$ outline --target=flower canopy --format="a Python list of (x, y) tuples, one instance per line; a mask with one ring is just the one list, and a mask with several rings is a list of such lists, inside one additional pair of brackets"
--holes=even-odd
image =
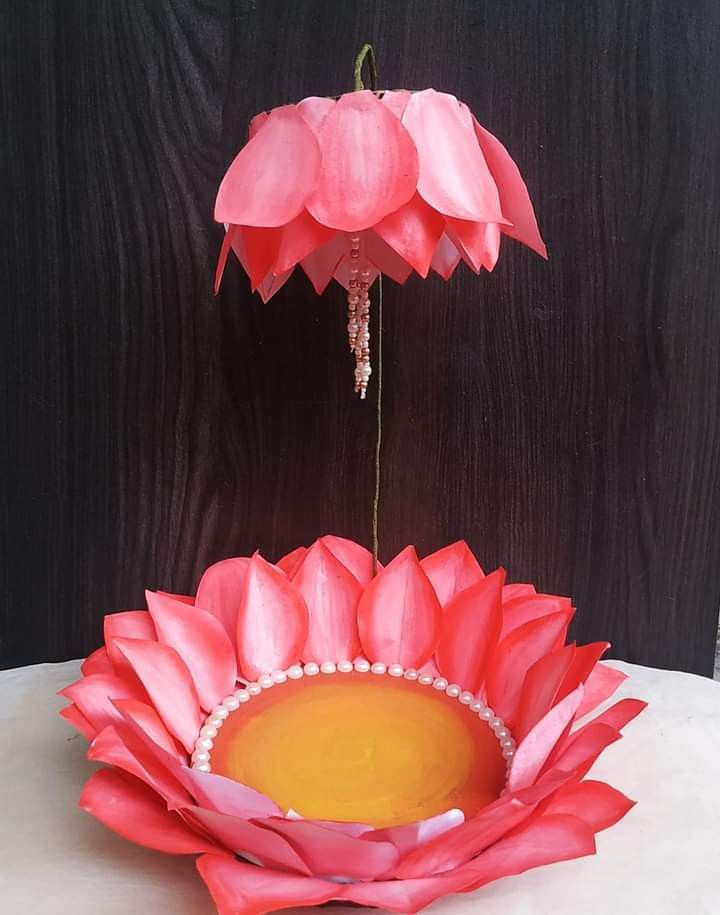
[[(618, 821), (633, 804), (614, 787), (585, 777), (596, 759), (646, 704), (633, 698), (621, 700), (593, 718), (586, 718), (617, 689), (625, 675), (599, 661), (609, 644), (564, 644), (573, 609), (567, 598), (537, 593), (530, 584), (506, 584), (503, 569), (485, 575), (468, 547), (460, 541), (420, 560), (410, 546), (374, 576), (371, 554), (351, 541), (329, 535), (271, 564), (259, 555), (222, 560), (205, 571), (194, 598), (148, 591), (147, 608), (106, 616), (104, 645), (83, 662), (81, 679), (61, 691), (72, 703), (61, 713), (91, 741), (88, 758), (108, 765), (89, 778), (80, 805), (126, 839), (169, 853), (201, 855), (197, 865), (222, 915), (238, 915), (339, 900), (401, 912), (416, 912), (444, 894), (471, 891), (505, 875), (595, 852), (594, 834)], [(362, 784), (368, 760), (360, 741), (374, 740), (372, 758), (383, 751), (385, 770), (371, 771), (416, 810), (407, 788), (422, 760), (402, 757), (416, 740), (424, 741), (425, 708), (458, 744), (443, 745), (433, 772), (458, 774), (458, 760), (468, 748), (471, 764), (452, 796), (445, 777), (438, 782), (439, 797), (422, 797), (416, 809), (435, 811), (414, 820), (392, 819), (386, 799), (367, 823), (362, 816), (324, 815), (345, 809), (347, 792), (333, 793), (313, 767), (347, 758), (353, 784)], [(354, 690), (356, 714), (337, 717), (334, 735), (296, 727), (298, 715), (328, 714)], [(363, 703), (379, 693), (386, 718), (396, 708), (412, 711), (378, 733), (375, 713), (363, 721)], [(468, 797), (472, 786), (472, 803), (445, 805), (446, 797)], [(254, 773), (252, 784), (237, 778), (240, 771)], [(482, 766), (482, 791), (473, 781)]]

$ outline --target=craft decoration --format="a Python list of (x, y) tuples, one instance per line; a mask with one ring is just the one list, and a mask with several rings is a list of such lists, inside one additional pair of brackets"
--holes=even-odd
[(242, 915), (338, 900), (405, 913), (416, 912), (445, 894), (471, 891), (501, 877), (595, 852), (594, 834), (618, 821), (633, 805), (617, 788), (585, 777), (599, 755), (646, 704), (626, 698), (588, 719), (626, 677), (599, 660), (609, 644), (564, 644), (574, 611), (568, 598), (536, 593), (531, 584), (506, 584), (502, 568), (486, 576), (466, 544), (460, 541), (420, 560), (410, 546), (373, 576), (373, 555), (356, 543), (329, 535), (271, 564), (258, 554), (221, 561), (205, 571), (194, 597), (147, 592), (147, 609), (113, 614), (105, 618), (105, 644), (82, 663), (82, 678), (61, 691), (72, 703), (60, 713), (91, 741), (88, 758), (108, 765), (89, 778), (80, 806), (127, 839), (167, 853), (200, 855), (198, 866), (221, 915)]
[[(372, 49), (365, 45), (355, 64), (355, 90), (335, 98), (311, 97), (258, 114), (251, 122), (248, 143), (239, 151), (219, 187), (214, 218), (227, 227), (215, 275), (218, 290), (231, 248), (264, 301), (276, 294), (299, 263), (320, 295), (333, 278), (347, 289), (348, 342), (355, 359), (355, 389), (364, 399), (370, 376), (369, 288), (379, 274), (403, 284), (413, 271), (425, 278), (431, 269), (448, 281), (461, 259), (476, 273), (495, 268), (503, 233), (547, 257), (527, 188), (514, 161), (499, 140), (478, 123), (466, 104), (450, 94), (432, 89), (378, 91)], [(371, 64), (371, 89), (364, 89), (361, 72), (366, 55)]]

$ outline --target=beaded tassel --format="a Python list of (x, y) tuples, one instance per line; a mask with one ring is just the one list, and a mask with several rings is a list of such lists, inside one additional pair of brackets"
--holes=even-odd
[(370, 375), (372, 371), (370, 362), (369, 333), (369, 316), (370, 302), (368, 293), (370, 273), (369, 269), (360, 266), (360, 238), (354, 235), (351, 239), (350, 262), (350, 273), (348, 295), (348, 340), (350, 351), (355, 355), (355, 368), (354, 372), (355, 392), (360, 394), (360, 399), (365, 399)]

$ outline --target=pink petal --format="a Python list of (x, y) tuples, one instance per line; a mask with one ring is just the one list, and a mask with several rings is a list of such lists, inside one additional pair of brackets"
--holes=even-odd
[[(334, 272), (333, 277), (342, 287), (348, 290), (350, 277), (351, 265), (349, 258), (343, 258), (338, 265)], [(378, 275), (379, 271), (367, 260), (365, 266), (370, 268), (368, 281), (368, 285), (371, 287)]]
[(60, 710), (59, 715), (67, 721), (89, 741), (94, 739), (98, 731), (73, 703)]
[(252, 139), (262, 126), (266, 124), (269, 118), (269, 112), (263, 111), (254, 116), (251, 120), (248, 131), (248, 139)]
[(417, 148), (419, 171), (417, 182), (417, 190), (426, 202), (437, 211), (447, 216), (484, 223), (506, 223), (502, 213), (497, 189), (474, 132), (472, 118), (460, 105), (454, 96), (430, 89), (412, 94), (402, 119)]
[(443, 234), (439, 240), (431, 261), (431, 269), (440, 275), (443, 279), (447, 281), (453, 273), (461, 259), (461, 255), (459, 251), (447, 234)]
[(87, 676), (98, 673), (113, 675), (114, 669), (106, 649), (103, 645), (90, 654), (83, 662), (80, 669), (83, 675)]
[(208, 712), (233, 691), (238, 676), (234, 648), (221, 623), (210, 613), (199, 607), (193, 607), (147, 590), (146, 595), (148, 607), (157, 631), (160, 642), (174, 648), (190, 672), (202, 707)]
[(261, 793), (238, 782), (220, 775), (187, 768), (184, 773), (184, 781), (201, 807), (241, 818), (264, 817), (280, 815), (281, 811), (273, 801)]
[(553, 753), (546, 767), (546, 771), (554, 771), (575, 772), (579, 779), (587, 773), (601, 753), (609, 746), (621, 738), (621, 734), (614, 728), (609, 725), (600, 723), (593, 723), (583, 728), (571, 737), (559, 752)]
[(557, 698), (561, 699), (581, 683), (585, 684), (600, 658), (610, 646), (610, 642), (597, 642), (577, 647), (574, 653), (572, 662), (558, 690)]
[(578, 686), (575, 690), (548, 712), (530, 731), (519, 744), (508, 776), (508, 789), (514, 791), (532, 785), (567, 727), (573, 721), (583, 696), (583, 686)]
[(250, 278), (251, 288), (254, 292), (272, 270), (279, 253), (283, 229), (279, 228), (249, 227), (243, 226), (239, 230), (242, 239), (243, 265)]
[(202, 723), (202, 718), (196, 690), (190, 673), (175, 650), (159, 643), (136, 639), (114, 638), (114, 644), (127, 659), (145, 688), (161, 718), (171, 733), (178, 738), (187, 751), (191, 753)]
[(405, 667), (419, 667), (433, 655), (441, 629), (442, 611), (431, 583), (422, 569), (413, 547), (408, 547), (371, 581), (360, 600), (357, 613), (361, 644), (368, 658), (388, 664), (398, 663)]
[(276, 259), (272, 268), (274, 274), (280, 274), (293, 268), (302, 260), (314, 251), (324, 245), (336, 235), (335, 230), (327, 228), (316, 221), (307, 211), (303, 210), (294, 220), (286, 225), (282, 230)]
[(354, 883), (338, 888), (343, 899), (364, 907), (371, 907), (392, 912), (405, 913), (416, 913), (438, 899), (455, 891), (454, 885), (446, 874), (438, 877), (428, 877), (421, 879), (376, 881), (365, 883)]
[(434, 678), (440, 677), (441, 673), (434, 660), (432, 657), (418, 668), (418, 674), (422, 676), (430, 675)]
[(238, 613), (240, 598), (250, 562), (249, 557), (239, 557), (223, 560), (212, 565), (205, 571), (198, 586), (195, 604), (214, 615), (222, 624), (232, 643), (235, 643)]
[(503, 628), (501, 636), (501, 640), (506, 638), (513, 631), (528, 622), (571, 608), (571, 602), (569, 598), (552, 595), (536, 594), (534, 596), (524, 595), (517, 597), (509, 597), (503, 604)]
[(314, 251), (301, 261), (301, 266), (311, 282), (317, 294), (321, 295), (332, 278), (340, 262), (348, 253), (350, 249), (349, 236), (338, 234), (321, 248)]
[(482, 267), (491, 272), (496, 264), (499, 256), (501, 236), (499, 226), (495, 223), (478, 223), (448, 218), (446, 225), (446, 232), (453, 241), (467, 264), (475, 273), (479, 273)]
[(627, 679), (627, 675), (621, 671), (599, 662), (591, 672), (586, 683), (585, 699), (578, 713), (578, 719), (592, 711), (613, 695), (622, 683)]
[(510, 722), (514, 720), (524, 679), (530, 667), (544, 655), (554, 650), (563, 640), (572, 615), (572, 610), (566, 610), (525, 623), (516, 629), (500, 642), (488, 672), (487, 681), (488, 703), (500, 717)]
[[(631, 698), (626, 698), (616, 703), (590, 721), (587, 726), (594, 724), (606, 724), (620, 731), (647, 707), (648, 703), (643, 700)], [(584, 702), (580, 708), (581, 712), (584, 706)]]
[(501, 142), (473, 119), (475, 132), (488, 166), (493, 176), (499, 192), (502, 211), (512, 225), (502, 229), (506, 234), (522, 242), (543, 257), (547, 258), (547, 250), (539, 232), (535, 215), (526, 186), (516, 165)]
[(146, 847), (173, 854), (193, 854), (219, 851), (216, 846), (190, 830), (176, 813), (169, 812), (155, 792), (137, 780), (110, 769), (101, 769), (92, 776), (86, 784), (79, 802), (80, 807), (95, 817), (112, 830), (129, 840)]
[(343, 95), (324, 120), (318, 132), (318, 140), (322, 153), (322, 163), (316, 189), (307, 202), (308, 211), (321, 223), (332, 228), (353, 232), (369, 228), (408, 201), (414, 195), (418, 172), (415, 146), (399, 120), (369, 91), (357, 91)]
[(295, 875), (256, 866), (214, 854), (205, 855), (198, 860), (197, 866), (201, 876), (208, 888), (218, 911), (218, 915), (258, 915), (293, 906), (311, 906), (320, 905), (334, 898), (341, 888), (334, 883), (314, 878)]
[(290, 105), (274, 109), (263, 126), (239, 153), (230, 166), (220, 186), (215, 207), (215, 221), (246, 226), (273, 227), (285, 225), (302, 211), (306, 199), (317, 183), (321, 161), (320, 148), (313, 132), (296, 108)]
[(122, 675), (129, 674), (131, 679), (135, 679), (127, 662), (121, 652), (115, 648), (113, 641), (115, 637), (155, 640), (157, 636), (155, 628), (150, 615), (146, 610), (131, 610), (104, 616), (104, 638), (109, 657), (116, 671)]
[(423, 570), (430, 580), (441, 604), (444, 608), (450, 599), (460, 592), (480, 582), (484, 577), (484, 573), (472, 552), (464, 541), (457, 541), (425, 557), (421, 562)]
[(295, 107), (316, 135), (325, 119), (336, 104), (335, 100), (325, 97), (308, 97), (297, 103)]
[(367, 586), (374, 574), (372, 553), (364, 547), (349, 539), (333, 535), (326, 535), (319, 539), (323, 544), (357, 579), (363, 587)]
[(264, 825), (286, 838), (299, 853), (313, 873), (362, 880), (374, 879), (391, 871), (397, 863), (399, 856), (397, 849), (389, 842), (370, 842), (347, 835), (334, 829), (329, 829), (307, 820), (291, 820), (280, 818), (271, 818), (264, 821)]
[(173, 593), (161, 590), (158, 590), (156, 593), (163, 596), (186, 604), (190, 606), (195, 606), (195, 597), (191, 595), (185, 595)]
[(299, 592), (290, 583), (284, 573), (266, 561), (256, 553), (251, 560), (240, 601), (237, 629), (237, 649), (241, 670), (246, 677), (254, 679), (261, 673), (286, 668), (299, 659), (308, 636), (308, 615), (306, 606)]
[(463, 812), (456, 807), (429, 818), (408, 824), (381, 829), (373, 830), (363, 837), (368, 841), (389, 841), (396, 847), (401, 857), (403, 858), (418, 849), (445, 836), (459, 826), (464, 823), (465, 819)]
[(321, 541), (317, 541), (308, 551), (293, 579), (293, 584), (303, 597), (309, 613), (309, 626), (308, 637), (302, 655), (302, 661), (341, 661), (355, 658), (360, 651), (360, 643), (357, 630), (356, 611), (362, 588), (358, 581)]
[(275, 564), (279, 568), (284, 572), (289, 579), (291, 579), (301, 564), (308, 550), (307, 547), (301, 546), (280, 558)]
[(292, 270), (288, 270), (278, 276), (271, 273), (266, 276), (258, 285), (256, 290), (260, 296), (263, 303), (267, 303), (273, 295), (283, 287), (291, 275)]
[(113, 703), (125, 721), (129, 721), (135, 723), (142, 733), (165, 751), (177, 759), (182, 758), (176, 744), (156, 710), (145, 702), (129, 699), (116, 699)]
[(147, 699), (144, 690), (137, 684), (115, 675), (101, 674), (93, 674), (77, 681), (61, 690), (59, 694), (67, 698), (76, 705), (79, 712), (97, 733), (120, 717), (112, 702), (116, 698)]
[(368, 230), (362, 234), (362, 244), (364, 253), (368, 261), (376, 268), (378, 272), (389, 277), (399, 284), (403, 284), (408, 278), (412, 271), (412, 266), (404, 259), (378, 235), (374, 231)]
[(521, 741), (528, 733), (552, 707), (558, 699), (563, 698), (559, 693), (564, 680), (573, 663), (575, 652), (575, 645), (568, 645), (539, 659), (527, 672), (521, 692), (513, 733), (516, 741)]
[(602, 782), (587, 780), (582, 782), (568, 784), (556, 792), (549, 800), (543, 814), (571, 814), (581, 819), (596, 833), (613, 825), (625, 816), (625, 814), (636, 804), (618, 790)]
[(310, 876), (312, 874), (300, 856), (286, 840), (274, 832), (241, 818), (198, 807), (189, 806), (184, 808), (212, 838), (236, 853), (250, 855), (264, 867), (277, 868)]
[(471, 587), (458, 592), (445, 607), (442, 622), (442, 633), (435, 654), (438, 666), (445, 677), (472, 692), (478, 692), (484, 682), (488, 665), (497, 645), (502, 623), (501, 594), (505, 576), (504, 569), (498, 569)]
[(384, 92), (381, 98), (381, 102), (392, 112), (394, 116), (401, 120), (412, 93), (407, 90), (392, 90)]
[(109, 725), (100, 732), (91, 744), (87, 754), (88, 759), (95, 762), (101, 762), (120, 769), (134, 776), (154, 788), (148, 774), (139, 761), (128, 748), (121, 738), (114, 726)]
[(213, 291), (215, 295), (218, 295), (220, 289), (230, 250), (233, 249), (235, 237), (239, 232), (239, 227), (234, 225), (228, 225), (224, 236), (222, 242), (215, 271)]
[(383, 218), (375, 227), (375, 233), (421, 276), (425, 278), (429, 271), (437, 244), (444, 231), (446, 220), (425, 203), (419, 195), (415, 194), (409, 201), (397, 210)]
[(511, 584), (506, 584), (503, 589), (503, 604), (504, 604), (518, 597), (528, 597), (536, 595), (536, 589), (532, 584), (518, 583), (513, 583)]

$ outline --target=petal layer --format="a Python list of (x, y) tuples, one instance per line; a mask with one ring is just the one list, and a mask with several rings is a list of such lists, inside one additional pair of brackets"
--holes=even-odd
[(480, 582), (484, 577), (484, 573), (477, 560), (465, 541), (457, 541), (430, 554), (421, 560), (421, 566), (430, 580), (443, 607), (458, 593)]
[(234, 644), (236, 636), (237, 618), (241, 595), (250, 562), (250, 557), (234, 557), (214, 563), (204, 573), (199, 583), (196, 598), (196, 605), (216, 616)]

